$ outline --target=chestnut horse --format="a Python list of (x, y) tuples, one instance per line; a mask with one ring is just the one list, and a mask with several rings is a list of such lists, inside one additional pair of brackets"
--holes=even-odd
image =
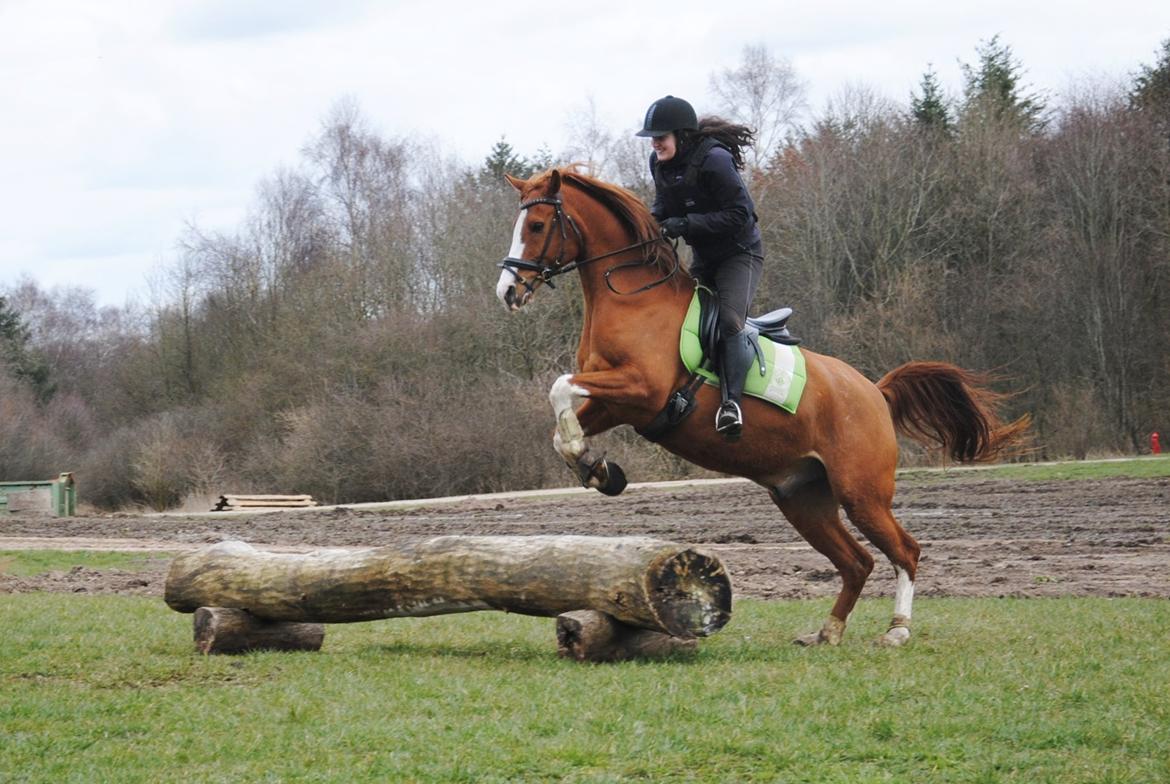
[[(1001, 423), (994, 410), (999, 395), (980, 386), (980, 377), (947, 363), (910, 362), (890, 372), (875, 384), (840, 360), (805, 350), (807, 384), (795, 415), (756, 398), (743, 398), (745, 426), (741, 440), (728, 444), (712, 425), (720, 399), (718, 389), (704, 384), (697, 394), (695, 412), (655, 440), (663, 447), (704, 468), (745, 477), (766, 488), (786, 518), (811, 545), (830, 560), (841, 574), (842, 588), (821, 630), (795, 640), (801, 644), (838, 644), (875, 560), (846, 528), (838, 512), (842, 507), (853, 525), (892, 562), (896, 578), (893, 622), (877, 642), (897, 646), (907, 641), (920, 547), (892, 515), (897, 458), (896, 429), (920, 441), (934, 440), (958, 461), (990, 460), (1017, 441), (1027, 422)], [(549, 394), (556, 418), (554, 447), (585, 484), (613, 494), (625, 486), (621, 468), (589, 453), (588, 438), (621, 424), (644, 431), (689, 377), (678, 355), (679, 333), (695, 287), (644, 204), (632, 193), (572, 169), (548, 171), (527, 181), (507, 177), (522, 199), (510, 251), (497, 286), (497, 296), (513, 311), (529, 303), (540, 287), (562, 272), (578, 271), (584, 300), (584, 321), (577, 356), (578, 372), (559, 376)]]

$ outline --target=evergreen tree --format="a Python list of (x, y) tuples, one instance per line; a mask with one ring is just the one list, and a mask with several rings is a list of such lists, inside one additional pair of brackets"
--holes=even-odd
[(28, 346), (30, 334), (17, 311), (9, 306), (5, 298), (0, 295), (0, 363), (17, 379), (29, 384), (34, 390), (41, 401), (46, 401), (52, 396), (54, 389), (50, 383), (48, 367)]
[(1021, 64), (1013, 55), (1011, 47), (1000, 42), (998, 34), (975, 48), (980, 61), (974, 66), (961, 62), (965, 81), (963, 111), (965, 116), (983, 116), (1017, 123), (1023, 131), (1034, 133), (1041, 131), (1045, 124), (1045, 105), (1039, 93), (1025, 93), (1022, 81), (1024, 72)]
[(949, 133), (952, 123), (942, 90), (933, 67), (929, 66), (920, 83), (920, 95), (911, 92), (911, 116), (922, 128), (932, 131), (943, 133)]
[(546, 145), (542, 145), (537, 151), (531, 162), (532, 169), (532, 173), (544, 171), (553, 167), (555, 160), (551, 151)]
[(1141, 70), (1134, 79), (1134, 83), (1129, 95), (1130, 109), (1148, 114), (1161, 124), (1166, 132), (1170, 134), (1170, 37), (1162, 43), (1156, 64), (1142, 66)]
[(502, 135), (485, 159), (479, 175), (481, 182), (502, 184), (504, 173), (525, 179), (531, 176), (536, 170), (536, 166), (525, 158), (516, 154), (513, 148)]

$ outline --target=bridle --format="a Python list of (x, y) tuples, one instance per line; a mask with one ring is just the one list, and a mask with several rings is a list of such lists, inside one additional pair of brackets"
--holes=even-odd
[[(544, 204), (554, 207), (554, 217), (546, 232), (545, 241), (537, 260), (529, 260), (508, 256), (496, 265), (511, 272), (519, 283), (531, 294), (538, 280), (554, 288), (553, 278), (580, 268), (593, 262), (649, 245), (669, 242), (663, 237), (655, 237), (630, 244), (615, 250), (582, 259), (574, 259), (565, 263), (564, 256), (568, 235), (566, 225), (575, 235), (580, 253), (584, 253), (585, 241), (576, 221), (564, 210), (563, 201), (559, 196), (533, 198), (518, 205), (520, 213), (533, 205)], [(660, 279), (631, 292), (620, 292), (611, 284), (610, 275), (615, 271), (649, 263), (655, 256), (641, 261), (619, 264), (606, 271), (605, 276), (606, 285), (613, 293), (621, 295), (632, 295), (651, 289), (671, 279), (678, 272), (679, 262), (676, 252), (673, 268)], [(556, 256), (550, 265), (546, 260), (554, 234), (559, 228), (560, 242)], [(520, 269), (537, 273), (536, 277), (528, 281), (518, 274)]]

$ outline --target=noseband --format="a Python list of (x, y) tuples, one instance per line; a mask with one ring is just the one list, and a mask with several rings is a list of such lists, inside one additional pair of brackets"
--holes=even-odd
[[(545, 241), (540, 254), (536, 260), (528, 260), (508, 256), (496, 265), (510, 271), (529, 293), (533, 292), (537, 280), (548, 284), (550, 288), (556, 288), (551, 278), (577, 269), (595, 261), (660, 242), (668, 242), (662, 237), (656, 237), (631, 244), (612, 251), (583, 259), (575, 259), (565, 263), (564, 256), (567, 236), (566, 224), (576, 237), (579, 253), (584, 253), (585, 243), (584, 238), (574, 219), (564, 209), (560, 196), (536, 198), (523, 202), (518, 206), (521, 212), (534, 205), (547, 204), (554, 208), (553, 220), (547, 231)], [(676, 253), (674, 268), (662, 278), (632, 292), (618, 292), (610, 282), (610, 274), (616, 270), (640, 265), (646, 261), (617, 265), (605, 272), (606, 285), (616, 294), (636, 294), (666, 282), (677, 272), (679, 265)], [(551, 264), (546, 261), (555, 230), (559, 228), (560, 242), (556, 255)], [(536, 277), (526, 280), (518, 274), (520, 269), (537, 273)]]

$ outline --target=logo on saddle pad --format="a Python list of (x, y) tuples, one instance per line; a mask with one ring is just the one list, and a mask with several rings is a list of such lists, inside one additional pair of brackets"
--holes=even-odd
[[(761, 375), (759, 356), (755, 359), (748, 373), (744, 389), (745, 393), (769, 402), (791, 413), (796, 413), (806, 382), (805, 360), (798, 346), (779, 344), (760, 334), (758, 342), (764, 360), (765, 372)], [(696, 373), (704, 378), (707, 384), (718, 385), (718, 375), (702, 366), (704, 355), (700, 334), (701, 308), (698, 288), (696, 289), (681, 330), (679, 346), (681, 358), (688, 372)]]

